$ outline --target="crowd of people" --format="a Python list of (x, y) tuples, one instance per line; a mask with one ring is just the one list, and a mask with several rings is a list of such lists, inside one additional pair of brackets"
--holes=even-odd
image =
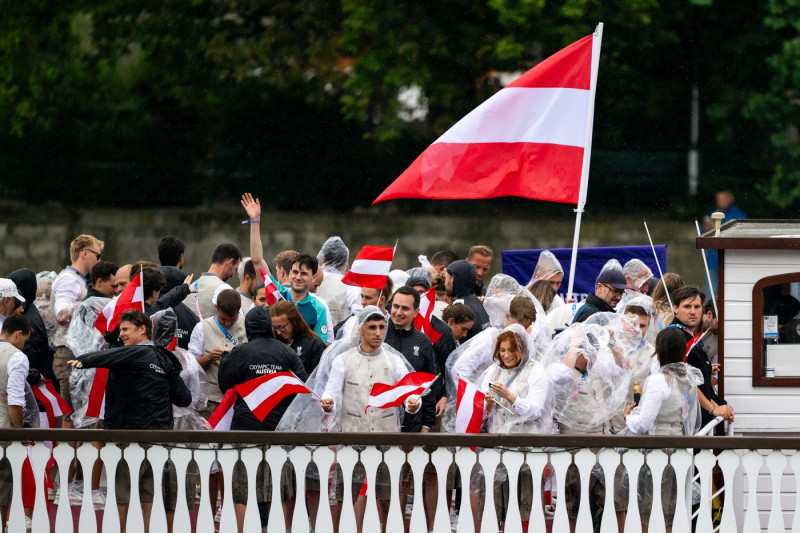
[[(31, 397), (30, 387), (49, 379), (73, 412), (57, 420), (59, 427), (131, 429), (205, 429), (235, 386), (275, 372), (293, 372), (313, 393), (286, 397), (261, 421), (240, 396), (234, 403), (231, 430), (266, 431), (454, 432), (549, 434), (692, 434), (717, 416), (733, 422), (734, 410), (716, 393), (715, 316), (702, 291), (669, 272), (658, 280), (644, 263), (635, 259), (623, 265), (612, 259), (597, 274), (594, 292), (576, 306), (561, 289), (565, 271), (551, 252), (542, 252), (527, 285), (501, 273), (488, 278), (495, 257), (491, 247), (476, 244), (463, 256), (445, 249), (407, 270), (393, 269), (380, 289), (343, 284), (351, 254), (340, 237), (329, 237), (316, 254), (285, 249), (266, 262), (261, 237), (262, 214), (259, 200), (246, 193), (241, 202), (250, 227), (249, 258), (230, 242), (215, 247), (208, 269), (196, 277), (183, 271), (185, 247), (179, 238), (167, 235), (157, 248), (158, 263), (145, 260), (120, 266), (104, 259), (104, 242), (91, 235), (79, 235), (70, 244), (70, 264), (57, 273), (19, 269), (0, 281), (0, 380), (7, 393), (0, 398), (0, 427), (38, 427), (44, 407)], [(412, 371), (440, 376), (429, 390), (393, 409), (365, 408), (375, 383), (394, 384)], [(94, 323), (105, 306), (138, 276), (145, 310), (127, 309), (114, 329), (101, 335)], [(309, 508), (327, 496), (333, 508), (341, 507), (344, 486), (334, 473), (305, 473)], [(484, 398), (473, 425), (466, 426), (456, 403), (463, 388), (472, 386)], [(565, 481), (565, 503), (573, 530), (580, 502), (578, 471), (571, 467)], [(247, 498), (247, 475), (237, 466), (231, 488), (241, 531)], [(108, 369), (103, 419), (90, 409), (90, 391), (100, 373), (97, 369)], [(162, 490), (171, 529), (178, 487), (174, 469), (166, 468)], [(266, 524), (271, 477), (259, 466), (256, 486), (262, 524)], [(212, 511), (219, 517), (224, 489), (219, 464), (214, 464), (209, 482)], [(369, 487), (363, 474), (354, 476), (353, 494), (360, 532)], [(102, 463), (98, 460), (86, 481), (97, 509), (107, 505), (101, 485)], [(601, 515), (606, 481), (594, 470), (589, 488), (594, 519)], [(384, 520), (389, 499), (389, 473), (379, 469), (374, 488)], [(624, 518), (628, 503), (626, 474), (615, 476), (615, 513)], [(142, 469), (140, 498), (146, 519), (155, 496), (152, 475)], [(493, 487), (498, 520), (502, 523), (509, 496), (506, 481), (496, 477)], [(126, 470), (114, 479), (121, 518), (127, 514), (129, 474)], [(479, 527), (484, 480), (476, 473), (470, 487), (475, 525)], [(414, 326), (423, 298), (436, 293), (426, 333)], [(283, 508), (293, 508), (293, 471), (280, 475)], [(76, 471), (70, 486), (53, 492), (52, 499), (80, 495), (83, 472)], [(0, 513), (10, 500), (10, 470), (0, 468)], [(532, 508), (530, 479), (518, 493), (524, 520)], [(669, 498), (676, 485), (665, 476), (662, 488), (668, 525), (671, 521)], [(424, 491), (428, 529), (432, 529), (436, 494)], [(403, 472), (401, 498), (405, 503), (412, 490), (408, 472)], [(193, 506), (196, 470), (184, 480)], [(651, 502), (640, 495), (641, 517), (646, 525)], [(448, 475), (448, 489), (461, 490), (457, 476)], [(426, 481), (435, 481), (436, 470), (427, 468)], [(634, 395), (634, 384), (642, 384), (643, 393)]]

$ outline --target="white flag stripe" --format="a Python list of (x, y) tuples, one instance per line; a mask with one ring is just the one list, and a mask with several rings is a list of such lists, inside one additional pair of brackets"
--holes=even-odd
[(49, 421), (46, 412), (40, 412), (39, 415), (40, 424), (39, 428), (50, 428)]
[(396, 400), (397, 399), (402, 396), (420, 388), (427, 388), (434, 382), (432, 381), (417, 385), (408, 385), (400, 386), (377, 395), (378, 396), (370, 396), (368, 403), (374, 407), (381, 406)]
[(473, 406), (475, 395), (478, 389), (468, 382), (467, 381), (465, 390), (457, 410), (455, 424), (455, 429), (456, 433), (465, 433), (473, 415)]
[(290, 376), (281, 376), (272, 379), (261, 384), (246, 396), (242, 397), (252, 411), (256, 409), (263, 401), (274, 394), (285, 385), (301, 385), (305, 386), (304, 383), (297, 378)]
[(54, 416), (58, 417), (64, 414), (61, 410), (59, 404), (57, 400), (47, 388), (47, 387), (43, 385), (38, 388), (44, 396), (45, 396), (52, 407), (53, 408)]
[(512, 87), (501, 90), (471, 112), (438, 139), (434, 143), (543, 143), (582, 147), (586, 144), (585, 134), (588, 118), (587, 112), (591, 104), (589, 90), (561, 88), (524, 88)]
[(232, 404), (223, 417), (219, 420), (217, 424), (213, 429), (216, 430), (230, 430), (232, 420), (234, 413), (234, 409)]
[(349, 270), (357, 274), (368, 275), (388, 275), (391, 269), (391, 262), (389, 261), (372, 260), (356, 259)]
[(102, 403), (100, 408), (99, 419), (104, 419), (105, 408), (106, 398), (105, 392), (104, 391), (103, 396)]

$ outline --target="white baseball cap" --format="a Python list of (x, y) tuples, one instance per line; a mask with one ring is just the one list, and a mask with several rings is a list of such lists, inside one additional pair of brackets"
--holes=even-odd
[(0, 278), (0, 298), (9, 297), (13, 297), (21, 302), (25, 302), (25, 298), (21, 296), (15, 284), (11, 279), (5, 278)]

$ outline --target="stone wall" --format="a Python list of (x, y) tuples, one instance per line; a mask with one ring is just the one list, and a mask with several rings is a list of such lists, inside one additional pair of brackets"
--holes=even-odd
[[(175, 234), (187, 243), (185, 271), (198, 274), (208, 267), (213, 248), (224, 241), (238, 245), (244, 255), (249, 255), (249, 226), (240, 222), (246, 217), (241, 208), (230, 207), (181, 209), (125, 210), (104, 209), (77, 210), (56, 206), (32, 206), (0, 204), (0, 276), (23, 266), (35, 270), (58, 270), (69, 262), (68, 249), (70, 240), (80, 233), (90, 233), (105, 241), (104, 259), (123, 264), (143, 259), (156, 261), (157, 244), (164, 235)], [(487, 244), (498, 253), (502, 249), (562, 248), (571, 246), (575, 219), (565, 205), (565, 217), (557, 220), (505, 215), (500, 212), (477, 213), (473, 216), (446, 216), (383, 214), (376, 210), (341, 214), (329, 213), (265, 212), (262, 216), (262, 233), (265, 255), (270, 263), (276, 253), (289, 248), (315, 254), (329, 235), (340, 235), (351, 250), (351, 259), (363, 244), (392, 245), (399, 240), (395, 267), (406, 269), (417, 265), (417, 256), (448, 248), (464, 255), (472, 244)], [(705, 286), (702, 259), (694, 244), (694, 222), (652, 218), (647, 221), (656, 244), (668, 244), (668, 269), (679, 272), (689, 282)], [(648, 241), (641, 219), (622, 215), (617, 219), (584, 220), (581, 231), (580, 246), (647, 245)], [(492, 274), (501, 271), (500, 260), (493, 262)]]

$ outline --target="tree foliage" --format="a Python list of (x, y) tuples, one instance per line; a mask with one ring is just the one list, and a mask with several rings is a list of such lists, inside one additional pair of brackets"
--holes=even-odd
[[(146, 202), (190, 204), (232, 195), (244, 186), (259, 186), (277, 206), (365, 205), (408, 165), (422, 148), (501, 87), (504, 74), (525, 71), (560, 48), (592, 32), (599, 21), (605, 23), (595, 118), (593, 177), (603, 188), (629, 184), (627, 201), (636, 204), (659, 182), (665, 196), (682, 193), (683, 154), (689, 146), (690, 96), (694, 85), (701, 93), (701, 142), (704, 184), (722, 182), (737, 176), (775, 175), (764, 191), (775, 206), (788, 206), (800, 196), (798, 183), (797, 82), (800, 47), (798, 0), (702, 5), (686, 0), (446, 0), (424, 3), (401, 0), (272, 0), (136, 0), (53, 2), (35, 1), (6, 3), (0, 26), (0, 116), (4, 149), (0, 154), (4, 173), (20, 178), (5, 187), (4, 195), (29, 199), (53, 198), (67, 202), (124, 205), (132, 201), (124, 192), (134, 182), (150, 192)], [(302, 191), (286, 187), (287, 182), (304, 184)], [(36, 179), (35, 193), (22, 184)]]

